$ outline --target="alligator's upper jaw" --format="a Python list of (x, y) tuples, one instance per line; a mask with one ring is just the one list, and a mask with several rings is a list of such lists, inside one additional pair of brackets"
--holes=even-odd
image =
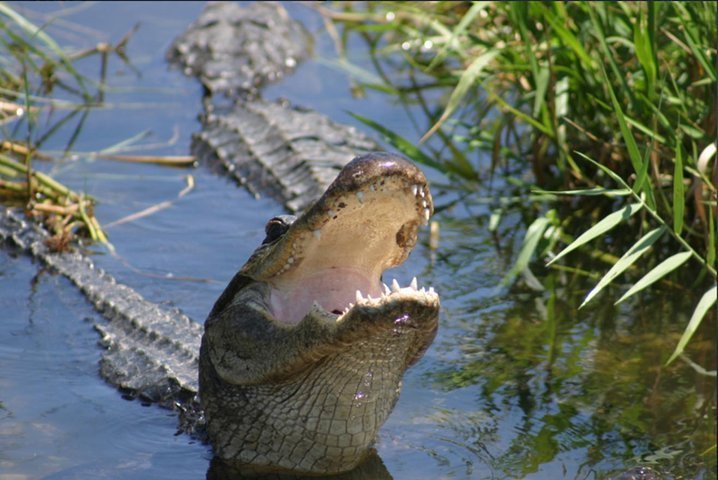
[(249, 263), (245, 268), (246, 273), (271, 285), (270, 307), (273, 315), (280, 322), (297, 323), (317, 304), (326, 312), (340, 314), (358, 300), (357, 290), (364, 297), (369, 295), (375, 298), (391, 292), (380, 283), (383, 271), (404, 262), (416, 242), (418, 226), (426, 223), (433, 210), (432, 200), (423, 173), (412, 164), (398, 156), (387, 154), (370, 154), (355, 159), (344, 168), (323, 196), (292, 224), (282, 238), (268, 248), (261, 261)]

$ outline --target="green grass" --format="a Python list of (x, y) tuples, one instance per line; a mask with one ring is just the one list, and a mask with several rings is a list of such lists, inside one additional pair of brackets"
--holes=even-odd
[[(692, 318), (669, 361), (675, 360), (716, 300), (716, 160), (710, 150), (716, 139), (716, 48), (718, 41), (715, 4), (708, 2), (370, 2), (364, 5), (336, 2), (329, 9), (319, 8), (327, 20), (344, 26), (339, 42), (346, 42), (351, 34), (362, 38), (369, 47), (376, 72), (364, 75), (375, 80), (354, 87), (391, 93), (405, 104), (418, 106), (427, 119), (417, 123), (422, 145), (418, 146), (381, 125), (377, 119), (356, 117), (381, 134), (390, 144), (416, 161), (445, 172), (455, 187), (479, 195), (489, 179), (499, 171), (509, 172), (510, 180), (531, 171), (533, 185), (516, 187), (526, 199), (527, 187), (554, 208), (537, 205), (514, 267), (504, 280), (509, 283), (537, 257), (548, 258), (553, 269), (577, 259), (566, 254), (578, 250), (596, 256), (609, 248), (616, 256), (583, 303), (595, 301), (614, 280), (630, 278), (632, 284), (618, 302), (673, 277), (673, 284), (690, 281), (687, 291), (699, 289)], [(473, 151), (483, 151), (490, 165), (469, 158)], [(437, 89), (445, 89), (440, 102), (431, 101)]]
[[(124, 63), (128, 61), (124, 52), (129, 34), (114, 45), (100, 44), (82, 51), (70, 52), (60, 46), (45, 30), (46, 26), (34, 24), (6, 3), (0, 2), (0, 147), (0, 203), (22, 205), (29, 216), (42, 219), (53, 235), (51, 243), (54, 248), (64, 249), (77, 232), (111, 246), (93, 213), (94, 199), (71, 190), (37, 169), (34, 162), (52, 160), (38, 150), (64, 128), (71, 127), (71, 133), (65, 142), (64, 155), (70, 153), (91, 110), (104, 102), (106, 68), (109, 54), (116, 54)], [(74, 65), (76, 61), (91, 56), (98, 57), (99, 75), (97, 79), (81, 75)]]

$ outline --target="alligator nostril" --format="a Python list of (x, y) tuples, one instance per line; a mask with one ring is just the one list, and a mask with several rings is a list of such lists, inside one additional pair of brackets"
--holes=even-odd
[(336, 309), (332, 311), (333, 314), (340, 315), (342, 312), (337, 309)]

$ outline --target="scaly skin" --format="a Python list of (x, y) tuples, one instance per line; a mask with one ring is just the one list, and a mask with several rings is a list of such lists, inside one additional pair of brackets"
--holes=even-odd
[(207, 421), (208, 433), (216, 455), (226, 462), (248, 466), (257, 471), (329, 474), (352, 470), (367, 456), (378, 430), (396, 403), (404, 371), (420, 358), (435, 336), (440, 302), (433, 290), (417, 289), (416, 282), (404, 289), (394, 282), (390, 288), (380, 282), (383, 271), (404, 262), (416, 242), (419, 225), (426, 224), (433, 208), (425, 177), (413, 164), (393, 154), (371, 154), (356, 158), (345, 167), (321, 198), (297, 219), (277, 217), (267, 225), (267, 237), (221, 295), (207, 319), (200, 352), (200, 395)]

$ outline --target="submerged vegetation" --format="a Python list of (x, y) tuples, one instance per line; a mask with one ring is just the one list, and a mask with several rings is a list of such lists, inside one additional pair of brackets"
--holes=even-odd
[(669, 362), (678, 357), (716, 300), (716, 205), (718, 164), (715, 160), (717, 53), (716, 6), (710, 2), (369, 2), (360, 6), (352, 2), (334, 2), (331, 9), (320, 7), (341, 56), (350, 38), (360, 37), (369, 47), (375, 72), (362, 71), (343, 57), (339, 62), (359, 79), (354, 91), (370, 89), (394, 96), (400, 102), (419, 106), (427, 118), (415, 124), (423, 143), (419, 148), (381, 124), (377, 118), (356, 117), (383, 135), (386, 141), (413, 159), (443, 172), (466, 197), (480, 196), (498, 174), (504, 177), (503, 193), (494, 195), (491, 228), (495, 228), (508, 208), (533, 201), (525, 237), (505, 284), (522, 274), (532, 288), (544, 289), (530, 270), (532, 258), (546, 258), (550, 267), (579, 272), (577, 256), (564, 256), (598, 238), (589, 254), (611, 265), (585, 297), (580, 309), (621, 274), (631, 278), (633, 285), (617, 302), (621, 302), (659, 281), (695, 299), (693, 314)]

